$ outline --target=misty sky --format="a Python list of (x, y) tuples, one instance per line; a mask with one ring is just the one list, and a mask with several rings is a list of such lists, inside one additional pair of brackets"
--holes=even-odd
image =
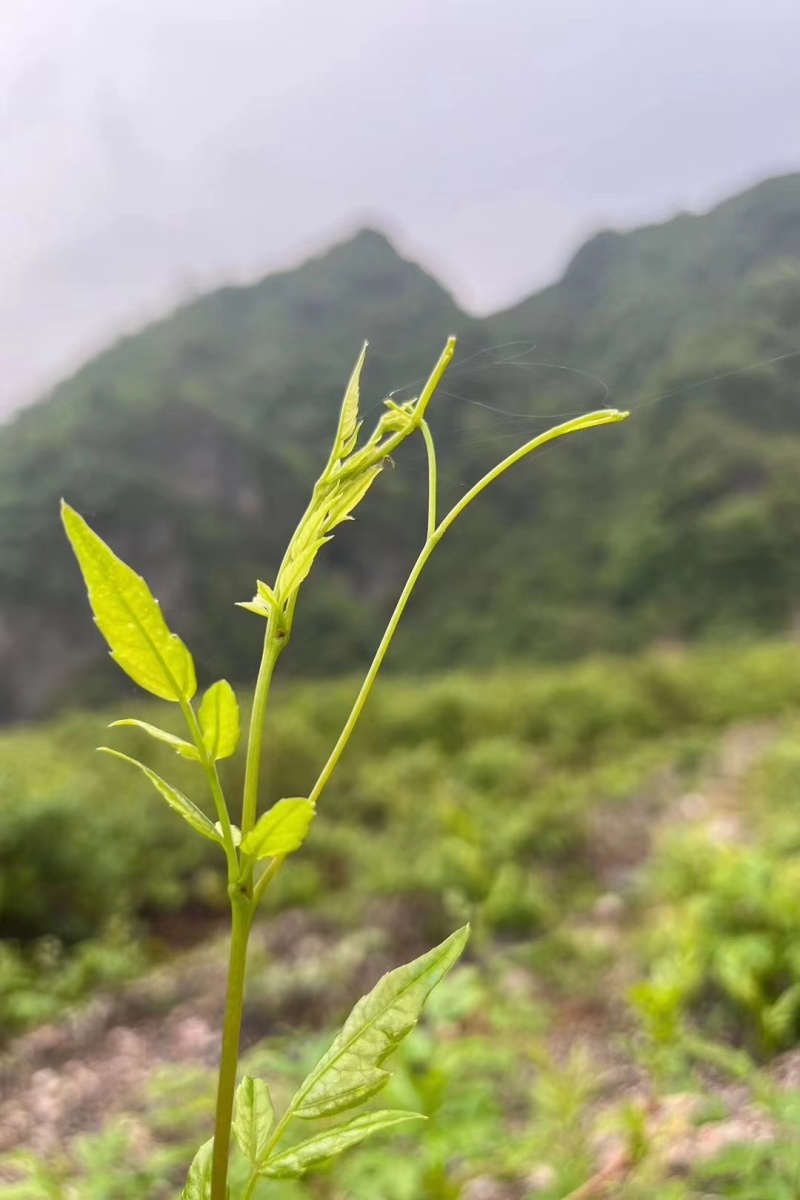
[(0, 0), (0, 413), (27, 398), (119, 331), (136, 327), (183, 296), (227, 279), (252, 279), (366, 223), (384, 227), (403, 249), (431, 266), (466, 307), (481, 311), (501, 306), (554, 278), (582, 239), (597, 227), (660, 220), (680, 208), (701, 209), (768, 174), (800, 169), (800, 3), (787, 0), (360, 0)]

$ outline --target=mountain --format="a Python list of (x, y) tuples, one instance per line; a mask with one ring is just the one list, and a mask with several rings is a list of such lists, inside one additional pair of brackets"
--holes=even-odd
[[(449, 332), (460, 334), (460, 352), (430, 415), (441, 448), (443, 489), (451, 499), (499, 457), (558, 415), (610, 403), (634, 410), (628, 424), (581, 435), (521, 465), (488, 491), (441, 544), (402, 627), (398, 656), (412, 668), (523, 655), (554, 658), (595, 648), (628, 649), (654, 638), (785, 628), (793, 619), (800, 582), (800, 357), (788, 357), (800, 344), (800, 174), (768, 181), (702, 216), (687, 215), (630, 233), (600, 232), (578, 252), (557, 284), (484, 321), (474, 320), (422, 268), (401, 258), (382, 234), (368, 230), (304, 265), (249, 287), (223, 288), (112, 347), (0, 431), (0, 717), (33, 714), (65, 702), (102, 700), (120, 683), (89, 620), (82, 589), (58, 523), (58, 498), (64, 494), (148, 579), (206, 674), (250, 678), (257, 652), (259, 621), (231, 605), (251, 595), (255, 577), (270, 579), (327, 453), (344, 382), (365, 336), (372, 342), (362, 391), (368, 420), (390, 389), (405, 395), (430, 368)], [(298, 626), (286, 663), (304, 672), (338, 672), (366, 658), (425, 529), (424, 465), (418, 448), (404, 449), (352, 524), (326, 547), (298, 608)]]

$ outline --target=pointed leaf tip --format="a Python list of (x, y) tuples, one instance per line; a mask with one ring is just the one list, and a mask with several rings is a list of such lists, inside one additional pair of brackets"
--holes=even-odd
[(380, 1110), (364, 1113), (347, 1122), (325, 1131), (295, 1145), (269, 1159), (259, 1173), (266, 1178), (295, 1178), (301, 1175), (309, 1168), (339, 1154), (375, 1133), (409, 1121), (426, 1119), (422, 1114), (389, 1110)]
[(415, 960), (384, 975), (372, 991), (358, 1002), (328, 1050), (300, 1087), (289, 1106), (296, 1116), (308, 1119), (335, 1114), (356, 1106), (375, 1094), (388, 1082), (389, 1073), (381, 1066), (416, 1024), (429, 994), (456, 962), (463, 950), (469, 935), (469, 926), (463, 926), (438, 946)]
[(137, 727), (155, 739), (161, 741), (170, 746), (181, 756), (188, 759), (198, 760), (200, 756), (196, 747), (181, 738), (144, 721), (132, 718), (115, 720), (109, 724), (109, 728), (124, 727)]
[(184, 643), (169, 630), (160, 607), (144, 579), (118, 557), (75, 509), (62, 499), (61, 519), (85, 582), (96, 624), (109, 646), (112, 658), (139, 686), (163, 699), (175, 702), (191, 699), (197, 689), (193, 659)]
[(335, 441), (333, 459), (340, 459), (353, 448), (350, 443), (357, 424), (360, 393), (360, 378), (367, 353), (368, 343), (365, 341), (352, 371), (345, 393), (340, 414), (339, 424)]
[(199, 833), (213, 841), (224, 844), (224, 839), (207, 816), (189, 799), (144, 764), (133, 758), (112, 748), (101, 746), (98, 750), (133, 765), (143, 773), (172, 808), (176, 811)]

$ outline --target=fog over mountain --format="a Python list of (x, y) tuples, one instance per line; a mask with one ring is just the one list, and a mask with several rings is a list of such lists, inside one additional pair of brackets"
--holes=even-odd
[(321, 0), (29, 0), (6, 0), (0, 22), (0, 274), (0, 412), (8, 413), (110, 340), (212, 283), (256, 278), (368, 223), (389, 230), (401, 248), (431, 265), (468, 310), (485, 312), (507, 304), (556, 277), (578, 244), (597, 227), (659, 220), (682, 208), (702, 209), (743, 186), (800, 164), (800, 79), (796, 67), (800, 12), (793, 0), (768, 0), (748, 10), (723, 0), (699, 6), (687, 0), (569, 0), (545, 7), (520, 0), (349, 0), (334, 6)]

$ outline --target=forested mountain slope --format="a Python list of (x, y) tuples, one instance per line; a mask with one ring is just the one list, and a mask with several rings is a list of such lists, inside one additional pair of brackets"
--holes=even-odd
[[(409, 614), (398, 649), (409, 667), (522, 655), (553, 658), (594, 648), (628, 648), (655, 637), (784, 627), (792, 621), (800, 585), (800, 358), (784, 357), (800, 347), (800, 181), (800, 175), (771, 180), (701, 216), (688, 216), (629, 233), (601, 232), (578, 252), (559, 283), (482, 322), (468, 316), (427, 272), (401, 258), (382, 235), (368, 230), (293, 271), (212, 293), (110, 349), (0, 431), (0, 715), (39, 712), (71, 697), (102, 698), (119, 683), (86, 616), (81, 586), (58, 523), (58, 498), (64, 494), (149, 580), (207, 673), (249, 676), (261, 629), (258, 620), (231, 605), (250, 596), (256, 576), (269, 580), (328, 448), (343, 386), (363, 338), (372, 342), (362, 404), (366, 411), (428, 371), (449, 332), (460, 334), (460, 356), (430, 414), (441, 443), (444, 491), (451, 499), (485, 467), (558, 415), (596, 407), (606, 400), (634, 410), (629, 424), (582, 435), (524, 463), (486, 495), (442, 544)], [(325, 550), (301, 601), (294, 645), (284, 661), (301, 672), (349, 668), (373, 643), (424, 529), (424, 475), (419, 451), (402, 452), (358, 515)]]

